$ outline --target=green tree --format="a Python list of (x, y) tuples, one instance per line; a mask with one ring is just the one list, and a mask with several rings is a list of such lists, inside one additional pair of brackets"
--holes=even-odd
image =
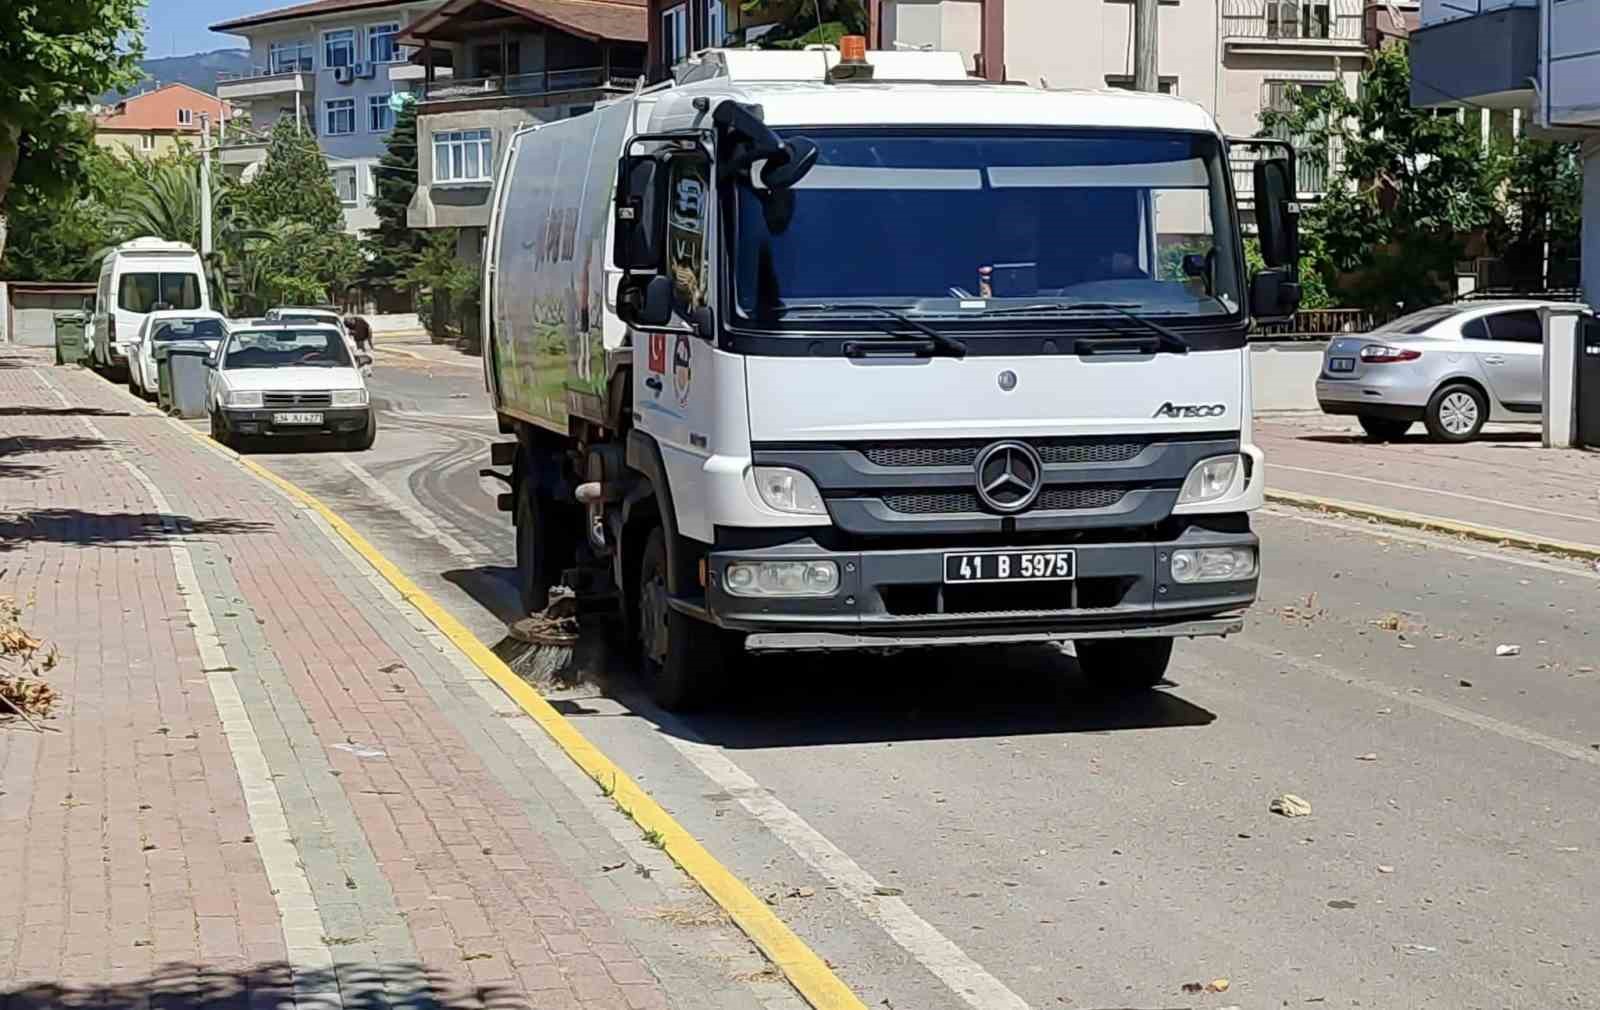
[(98, 252), (114, 242), (115, 231), (111, 219), (112, 209), (135, 181), (131, 165), (108, 150), (93, 145), (87, 117), (80, 117), (82, 128), (81, 141), (59, 155), (72, 160), (82, 175), (58, 193), (29, 184), (15, 185), (9, 198), (10, 239), (0, 257), (0, 279), (71, 281), (93, 280), (99, 272)]
[(1578, 144), (1549, 142), (1520, 138), (1499, 153), (1499, 167), (1504, 180), (1501, 213), (1488, 234), (1490, 249), (1502, 259), (1510, 285), (1517, 290), (1534, 291), (1576, 282), (1569, 269), (1565, 277), (1553, 271), (1546, 277), (1546, 261), (1558, 268), (1577, 259), (1580, 243), (1583, 174)]
[(142, 0), (6, 0), (0, 19), (0, 253), (4, 250), (6, 237), (5, 214), (12, 189), (31, 190), (34, 195), (65, 196), (82, 178), (82, 160), (61, 156), (81, 130), (81, 118), (70, 110), (91, 103), (96, 96), (112, 88), (131, 86), (138, 78), (138, 61), (142, 54)]
[(780, 26), (762, 36), (759, 45), (771, 48), (798, 48), (812, 44), (836, 44), (840, 37), (848, 34), (865, 35), (868, 27), (868, 17), (864, 0), (742, 0), (741, 11), (760, 20), (773, 20)]
[[(1450, 296), (1455, 264), (1465, 253), (1467, 237), (1493, 221), (1496, 211), (1494, 160), (1485, 158), (1478, 130), (1460, 123), (1452, 112), (1412, 108), (1409, 100), (1410, 72), (1406, 50), (1398, 45), (1376, 53), (1354, 99), (1337, 87), (1292, 92), (1288, 111), (1263, 111), (1263, 127), (1297, 137), (1300, 157), (1331, 168), (1327, 192), (1301, 216), (1311, 268), (1341, 301), (1385, 313), (1437, 303)], [(1341, 157), (1330, 166), (1334, 151)]]
[(343, 211), (325, 160), (311, 132), (298, 129), (294, 120), (284, 117), (274, 125), (264, 162), (253, 180), (240, 189), (241, 211), (252, 225), (260, 227), (281, 219), (303, 222), (321, 231), (341, 231), (344, 226)]
[(377, 229), (367, 233), (367, 263), (362, 277), (370, 286), (395, 289), (404, 286), (404, 277), (415, 264), (423, 246), (423, 235), (407, 225), (407, 211), (418, 186), (418, 135), (415, 103), (407, 102), (396, 115), (395, 124), (386, 141), (386, 151), (375, 171), (376, 191), (373, 204), (379, 223)]
[(462, 262), (456, 255), (459, 233), (458, 229), (440, 229), (427, 234), (420, 253), (405, 277), (407, 283), (427, 290), (426, 301), (419, 309), (435, 341), (445, 338), (453, 325), (459, 332), (464, 329), (466, 312), (475, 311), (480, 290), (480, 274), (470, 265)]

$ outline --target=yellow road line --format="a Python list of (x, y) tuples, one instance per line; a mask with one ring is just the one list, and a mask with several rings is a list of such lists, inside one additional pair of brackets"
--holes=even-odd
[(1311, 495), (1268, 489), (1265, 494), (1267, 501), (1341, 514), (1359, 518), (1367, 518), (1405, 527), (1457, 535), (1484, 542), (1510, 545), (1546, 554), (1560, 554), (1589, 559), (1600, 559), (1600, 546), (1537, 536), (1524, 532), (1474, 525), (1440, 517)]
[[(279, 488), (293, 500), (317, 512), (339, 535), (485, 674), (516, 702), (586, 774), (612, 792), (612, 798), (647, 833), (657, 833), (663, 849), (739, 926), (816, 1010), (868, 1010), (861, 1001), (817, 954), (626, 773), (581, 734), (575, 726), (349, 524), (309, 492), (250, 459), (230, 453), (244, 467)], [(184, 429), (208, 444), (210, 437), (183, 424)]]

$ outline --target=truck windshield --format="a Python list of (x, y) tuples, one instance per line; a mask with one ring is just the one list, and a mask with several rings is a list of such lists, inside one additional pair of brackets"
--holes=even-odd
[(737, 197), (734, 292), (739, 315), (760, 325), (809, 306), (829, 305), (831, 313), (846, 314), (849, 300), (893, 304), (908, 312), (960, 314), (1010, 308), (1007, 318), (1027, 318), (1026, 306), (1043, 301), (1116, 303), (1144, 315), (1225, 317), (1237, 314), (1242, 301), (1222, 144), (1207, 134), (1131, 130), (1016, 132), (799, 130), (821, 148), (817, 166), (788, 194), (776, 194), (742, 182)]

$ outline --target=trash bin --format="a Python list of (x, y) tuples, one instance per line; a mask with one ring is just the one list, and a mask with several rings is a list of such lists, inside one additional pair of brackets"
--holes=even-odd
[(56, 364), (77, 364), (87, 356), (85, 342), (86, 318), (82, 312), (64, 312), (54, 314), (54, 326), (56, 357)]
[(157, 345), (156, 352), (159, 385), (158, 402), (162, 409), (183, 418), (197, 418), (206, 416), (208, 376), (206, 362), (211, 353), (210, 347), (201, 341), (178, 341)]
[(1577, 406), (1576, 435), (1578, 444), (1590, 447), (1600, 447), (1600, 318), (1586, 316), (1580, 320), (1578, 336), (1578, 371), (1575, 395)]

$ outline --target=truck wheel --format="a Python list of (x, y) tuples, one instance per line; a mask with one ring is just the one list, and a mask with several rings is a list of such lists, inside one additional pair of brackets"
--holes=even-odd
[(1361, 426), (1368, 437), (1374, 441), (1383, 442), (1394, 441), (1403, 437), (1411, 427), (1412, 421), (1383, 418), (1362, 414), (1358, 419)]
[(1474, 387), (1461, 383), (1447, 385), (1435, 392), (1426, 408), (1424, 420), (1430, 435), (1438, 441), (1457, 443), (1470, 441), (1477, 436), (1488, 416), (1488, 405), (1484, 396)]
[(1098, 685), (1114, 691), (1131, 692), (1152, 688), (1163, 680), (1169, 664), (1173, 647), (1173, 638), (1092, 639), (1074, 643), (1079, 665), (1086, 677)]
[(743, 647), (743, 636), (709, 625), (672, 609), (668, 603), (666, 532), (658, 526), (649, 535), (643, 548), (639, 574), (637, 631), (641, 654), (641, 665), (650, 682), (655, 702), (668, 711), (687, 711), (696, 708), (710, 697)]
[(547, 548), (543, 517), (544, 509), (534, 488), (525, 479), (517, 495), (516, 512), (516, 541), (519, 593), (524, 612), (533, 614), (544, 610), (548, 604), (551, 576), (547, 562)]

